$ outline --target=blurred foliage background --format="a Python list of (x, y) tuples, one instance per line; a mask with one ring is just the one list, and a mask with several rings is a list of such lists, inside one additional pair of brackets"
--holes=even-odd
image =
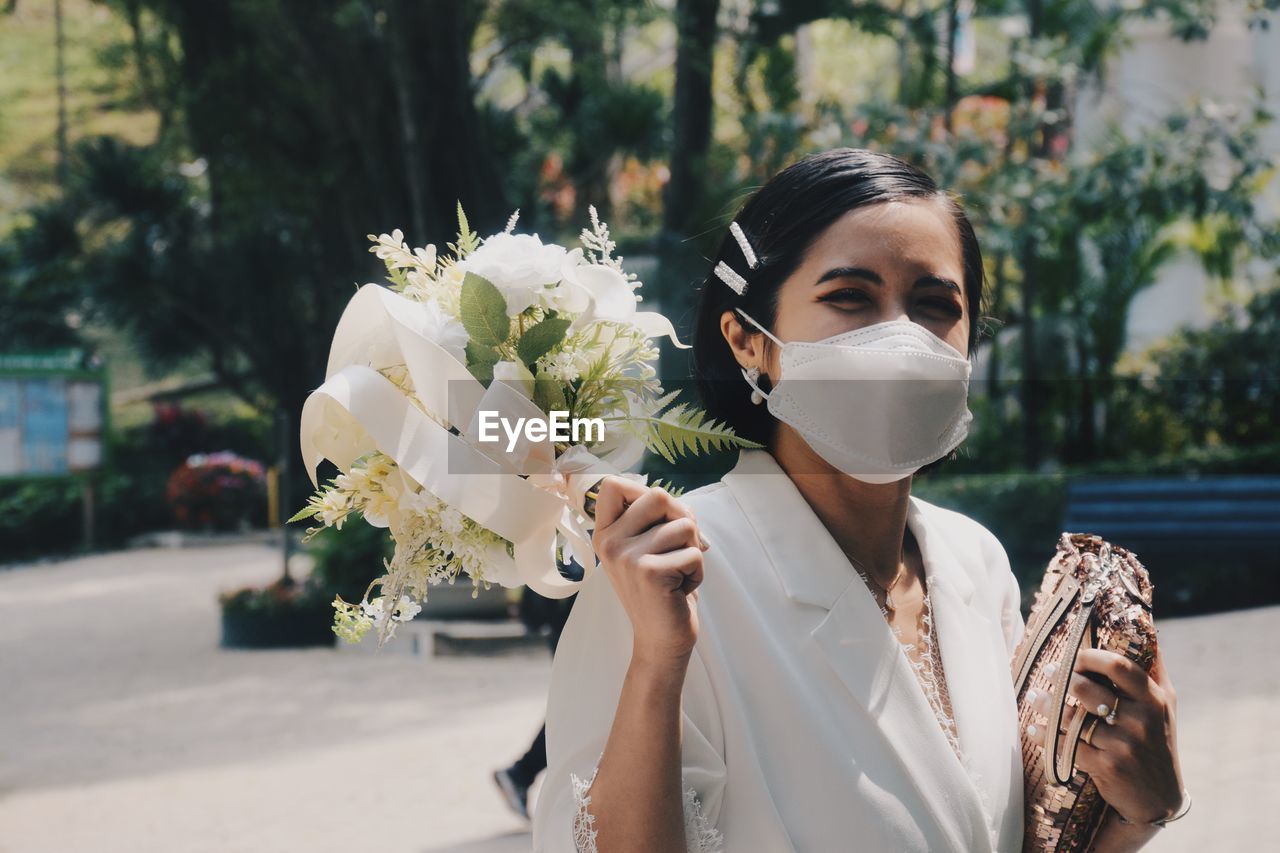
[[(1213, 0), (1142, 0), (1105, 6), (1082, 0), (760, 0), (226, 0), (4, 0), (0, 27), (0, 349), (74, 347), (103, 356), (112, 368), (114, 429), (109, 467), (98, 475), (103, 545), (172, 523), (163, 497), (166, 478), (190, 453), (226, 450), (266, 462), (298, 455), (277, 441), (273, 420), (283, 412), (291, 439), (303, 399), (322, 379), (331, 332), (355, 286), (383, 275), (364, 235), (402, 227), (411, 246), (452, 239), (458, 200), (480, 234), (495, 232), (518, 207), (521, 229), (572, 242), (595, 204), (645, 282), (645, 302), (669, 314), (683, 333), (713, 250), (746, 193), (804, 153), (845, 144), (889, 151), (916, 162), (965, 199), (987, 257), (989, 318), (979, 366), (978, 428), (960, 455), (919, 480), (919, 493), (973, 514), (1001, 535), (1027, 578), (1038, 574), (1061, 522), (1064, 481), (1089, 474), (1277, 471), (1277, 228), (1259, 199), (1274, 171), (1262, 95), (1231, 106), (1191, 101), (1135, 132), (1118, 123), (1080, 144), (1076, 108), (1081, 92), (1102, 84), (1133, 23), (1160, 21), (1177, 41), (1209, 38), (1222, 10)], [(1193, 257), (1211, 280), (1220, 319), (1135, 353), (1126, 337), (1133, 303), (1174, 260)], [(58, 481), (0, 485), (0, 545), (16, 559), (63, 548), (78, 512), (76, 485)], [(1266, 26), (1277, 0), (1252, 0), (1242, 12), (1249, 26)], [(683, 354), (666, 350), (662, 370), (674, 381), (688, 375)], [(310, 487), (295, 463), (291, 483), (297, 506)], [(683, 474), (654, 463), (653, 472), (680, 483)]]

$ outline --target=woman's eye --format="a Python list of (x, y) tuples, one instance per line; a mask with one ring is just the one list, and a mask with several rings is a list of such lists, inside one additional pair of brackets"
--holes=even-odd
[(962, 316), (962, 309), (956, 302), (944, 299), (931, 299), (923, 301), (922, 305), (928, 309), (942, 312), (955, 317)]
[(869, 297), (863, 292), (858, 289), (847, 288), (830, 292), (822, 297), (822, 301), (835, 302), (849, 304), (861, 304), (869, 301)]

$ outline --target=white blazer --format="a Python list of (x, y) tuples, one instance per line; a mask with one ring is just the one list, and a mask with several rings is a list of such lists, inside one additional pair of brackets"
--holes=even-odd
[[(683, 689), (682, 757), (689, 850), (743, 853), (859, 851), (976, 853), (1020, 850), (1023, 826), (1022, 765), (1010, 660), (1023, 629), (1018, 587), (1003, 547), (986, 528), (962, 515), (912, 497), (906, 522), (919, 543), (963, 762), (956, 757), (905, 655), (874, 599), (831, 535), (769, 453), (747, 449), (724, 480), (685, 495), (709, 544), (699, 602), (700, 632)], [(585, 581), (560, 642), (552, 672), (547, 718), (548, 772), (536, 803), (534, 847), (548, 853), (591, 849), (588, 831), (574, 839), (575, 820), (609, 732), (631, 650), (631, 624), (602, 569)]]

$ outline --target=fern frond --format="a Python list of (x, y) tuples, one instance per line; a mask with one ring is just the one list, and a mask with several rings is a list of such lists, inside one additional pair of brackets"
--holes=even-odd
[(647, 484), (650, 487), (663, 489), (674, 497), (679, 497), (683, 495), (684, 489), (674, 484), (670, 481), (664, 480), (660, 478), (656, 478)]
[(479, 235), (471, 229), (460, 201), (457, 202), (458, 229), (458, 243), (447, 243), (448, 247), (458, 261), (463, 259), (471, 252), (478, 248), (480, 241)]
[[(739, 436), (727, 425), (709, 418), (703, 410), (689, 407), (686, 403), (679, 403), (661, 413), (652, 416), (636, 418), (644, 427), (643, 439), (647, 448), (661, 456), (670, 463), (675, 463), (680, 456), (692, 455), (735, 447), (746, 447), (757, 448), (761, 445)], [(666, 395), (665, 400), (673, 395)]]
[(650, 405), (651, 411), (656, 414), (667, 408), (680, 394), (680, 389), (676, 389), (663, 395), (655, 400)]
[(408, 283), (407, 273), (404, 269), (396, 268), (389, 271), (390, 273), (386, 280), (391, 283), (393, 290), (402, 294)]

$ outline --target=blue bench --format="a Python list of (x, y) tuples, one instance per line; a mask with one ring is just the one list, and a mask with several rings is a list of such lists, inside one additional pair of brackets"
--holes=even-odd
[(1081, 480), (1069, 484), (1064, 530), (1093, 532), (1138, 552), (1140, 548), (1160, 551), (1208, 548), (1214, 551), (1266, 551), (1280, 560), (1280, 476), (1216, 476), (1195, 478), (1129, 478), (1110, 480)]
[(1144, 478), (1084, 479), (1069, 483), (1063, 530), (1095, 533), (1135, 553), (1152, 574), (1157, 594), (1157, 613), (1162, 602), (1181, 612), (1197, 612), (1274, 602), (1280, 595), (1280, 475), (1251, 476), (1155, 477)]

